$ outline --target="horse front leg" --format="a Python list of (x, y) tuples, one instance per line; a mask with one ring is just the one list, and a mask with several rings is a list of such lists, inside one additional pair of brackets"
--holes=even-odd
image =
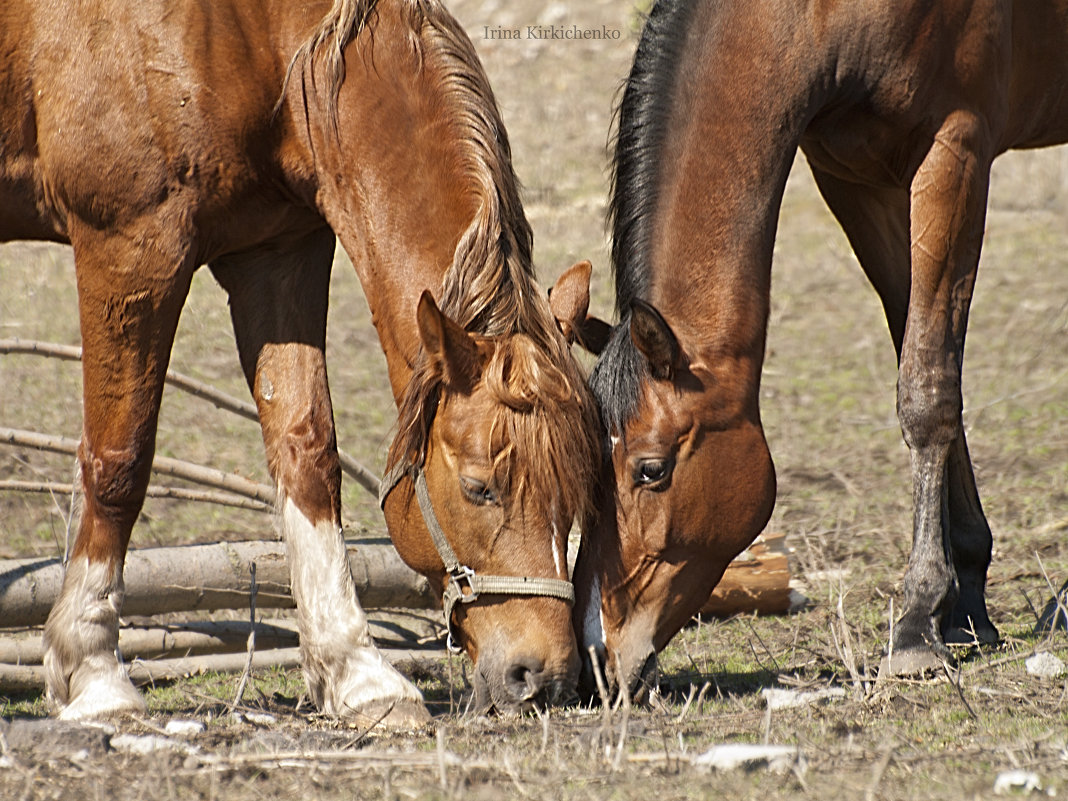
[(991, 155), (983, 136), (983, 121), (959, 112), (945, 122), (913, 180), (911, 192), (912, 277), (909, 307), (899, 368), (898, 415), (911, 458), (914, 502), (913, 543), (905, 578), (904, 611), (896, 625), (889, 654), (881, 669), (894, 673), (912, 673), (939, 666), (951, 657), (944, 634), (954, 623), (953, 612), (961, 595), (957, 564), (967, 567), (969, 604), (976, 626), (989, 625), (982, 596), (991, 540), (979, 536), (974, 526), (953, 525), (953, 514), (961, 514), (962, 487), (950, 485), (961, 478), (960, 448), (963, 444), (961, 378), (966, 325), (982, 240)]
[(134, 247), (135, 237), (105, 235), (71, 226), (77, 273), (83, 353), (83, 431), (78, 456), (82, 494), (80, 519), (59, 596), (46, 622), (44, 638), (48, 697), (64, 719), (96, 718), (144, 709), (144, 702), (129, 680), (118, 651), (118, 624), (124, 593), (123, 566), (131, 531), (144, 499), (150, 475), (160, 399), (175, 329), (188, 289), (193, 267), (150, 246)]
[(228, 293), (240, 358), (258, 408), (269, 468), (277, 486), (280, 521), (290, 569), (292, 593), (296, 602), (304, 676), (314, 704), (328, 714), (392, 726), (408, 726), (429, 720), (420, 692), (387, 662), (375, 645), (350, 572), (340, 519), (340, 472), (324, 354), (328, 286), (335, 239), (325, 228), (297, 241), (290, 247), (275, 246), (271, 251), (234, 257), (212, 264), (212, 270)]

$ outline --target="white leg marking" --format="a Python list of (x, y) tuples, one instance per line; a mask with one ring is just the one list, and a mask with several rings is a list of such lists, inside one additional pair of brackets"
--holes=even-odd
[(583, 623), (583, 648), (586, 652), (592, 644), (598, 653), (603, 655), (605, 650), (605, 644), (603, 628), (603, 612), (599, 577), (595, 577), (591, 585), (589, 599)]
[(144, 702), (129, 680), (118, 650), (118, 620), (124, 594), (121, 565), (113, 569), (106, 563), (91, 563), (83, 556), (71, 561), (67, 567), (60, 596), (50, 614), (45, 627), (45, 664), (47, 680), (47, 697), (59, 709), (61, 719), (78, 719), (97, 718), (144, 710)]
[(387, 662), (373, 643), (366, 618), (357, 598), (341, 533), (330, 522), (314, 526), (287, 496), (282, 508), (282, 521), (290, 568), (292, 591), (297, 607), (305, 679), (314, 702), (326, 713), (339, 716), (349, 715), (373, 708), (380, 713), (392, 704), (423, 704), (421, 693)]

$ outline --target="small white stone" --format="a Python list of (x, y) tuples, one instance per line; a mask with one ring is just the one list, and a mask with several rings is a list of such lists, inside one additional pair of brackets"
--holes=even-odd
[(187, 720), (175, 719), (168, 722), (165, 727), (165, 731), (169, 734), (177, 736), (188, 737), (192, 737), (205, 731), (206, 727), (202, 722), (194, 720)]
[(737, 744), (723, 744), (714, 746), (703, 753), (693, 758), (692, 763), (695, 767), (701, 767), (711, 770), (723, 771), (744, 768), (748, 770), (764, 768), (777, 773), (784, 773), (796, 766), (803, 767), (803, 762), (799, 749), (794, 746)]
[(1013, 770), (1000, 773), (996, 778), (994, 786), (994, 793), (999, 795), (1012, 793), (1021, 794), (1041, 791), (1041, 786), (1039, 778), (1035, 773), (1022, 770)]
[(799, 691), (777, 688), (766, 688), (761, 691), (768, 709), (773, 710), (804, 707), (818, 703), (828, 702), (835, 699), (844, 698), (846, 694), (844, 689), (839, 687), (833, 687), (807, 691)]
[(1046, 652), (1039, 652), (1026, 660), (1025, 664), (1028, 674), (1044, 678), (1058, 678), (1068, 673), (1068, 668), (1063, 661), (1053, 654)]
[(158, 735), (139, 735), (123, 734), (111, 738), (110, 743), (111, 747), (117, 751), (140, 755), (147, 755), (163, 751), (174, 751), (184, 753), (190, 752), (190, 745)]

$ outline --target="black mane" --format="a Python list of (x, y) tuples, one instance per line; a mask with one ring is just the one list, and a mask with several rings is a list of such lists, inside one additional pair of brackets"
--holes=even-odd
[(616, 309), (621, 319), (591, 375), (590, 383), (601, 407), (602, 419), (609, 433), (621, 431), (623, 423), (635, 413), (639, 389), (649, 372), (647, 360), (635, 349), (629, 334), (630, 306), (635, 299), (646, 299), (648, 290), (650, 241), (657, 198), (661, 151), (669, 120), (678, 63), (695, 0), (658, 0), (647, 18), (617, 112), (611, 194), (608, 217), (613, 236), (612, 259), (616, 293)]

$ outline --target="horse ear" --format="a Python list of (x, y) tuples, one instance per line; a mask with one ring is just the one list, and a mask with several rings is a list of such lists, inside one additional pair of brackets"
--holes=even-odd
[(580, 261), (563, 273), (549, 292), (550, 307), (560, 329), (569, 344), (575, 343), (595, 354), (599, 354), (606, 344), (612, 328), (602, 320), (588, 316), (589, 296), (589, 289), (592, 266), (589, 261)]
[(668, 380), (672, 378), (680, 362), (681, 350), (677, 339), (662, 316), (653, 306), (642, 300), (635, 300), (631, 307), (630, 335), (635, 345), (649, 362), (654, 378)]
[(428, 358), (441, 371), (446, 383), (460, 391), (470, 390), (479, 376), (479, 364), (476, 344), (471, 336), (460, 326), (440, 311), (430, 291), (424, 290), (419, 299), (417, 310), (417, 324), (421, 341)]

